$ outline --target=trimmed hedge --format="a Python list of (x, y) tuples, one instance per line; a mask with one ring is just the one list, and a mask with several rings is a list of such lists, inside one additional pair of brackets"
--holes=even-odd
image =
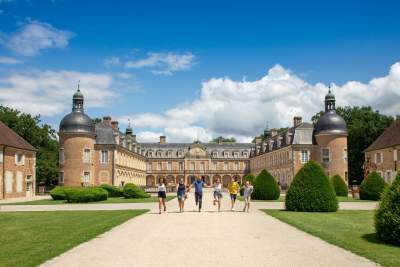
[(118, 187), (109, 185), (110, 184), (101, 184), (99, 187), (107, 191), (108, 193), (108, 197), (122, 197), (123, 195), (123, 194), (122, 190)]
[(338, 201), (334, 190), (325, 172), (319, 164), (313, 161), (308, 161), (299, 171), (296, 175), (288, 190), (285, 201), (286, 210), (293, 211), (320, 212), (333, 212), (338, 210)]
[(338, 196), (343, 196), (347, 197), (348, 195), (348, 187), (340, 175), (335, 175), (329, 179), (335, 191), (337, 197)]
[(66, 187), (58, 186), (56, 187), (50, 191), (50, 194), (53, 200), (64, 200), (66, 199), (66, 195), (64, 189), (65, 191)]
[(241, 188), (240, 189), (240, 195), (243, 196), (244, 194), (244, 186), (246, 181), (248, 181), (252, 184), (254, 183), (255, 177), (254, 175), (250, 173), (250, 174), (245, 175), (243, 178), (243, 183)]
[(144, 190), (132, 183), (126, 183), (123, 189), (123, 196), (126, 198), (149, 198), (150, 196), (150, 194), (146, 193)]
[(373, 171), (363, 180), (360, 186), (360, 199), (367, 200), (379, 200), (381, 196), (381, 194), (384, 190), (387, 184), (386, 183), (383, 179), (377, 172)]
[(381, 202), (378, 209), (375, 214), (375, 227), (378, 237), (382, 240), (391, 244), (400, 245), (400, 173), (399, 171), (396, 177), (391, 186), (387, 187), (383, 193)]
[(67, 202), (70, 203), (81, 203), (94, 202), (98, 201), (107, 200), (108, 195), (107, 191), (101, 188), (97, 187), (84, 187), (80, 188), (68, 188), (64, 190), (66, 195)]
[(252, 198), (258, 200), (275, 200), (279, 198), (280, 194), (280, 189), (275, 179), (269, 172), (264, 169), (260, 172), (260, 173), (256, 178), (254, 182), (254, 191), (252, 194)]

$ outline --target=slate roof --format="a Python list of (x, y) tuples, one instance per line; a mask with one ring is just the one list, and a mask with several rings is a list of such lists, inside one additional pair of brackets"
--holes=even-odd
[[(194, 144), (192, 143), (168, 143), (164, 144), (156, 143), (139, 143), (140, 147), (146, 149), (187, 149), (187, 148), (192, 146)], [(253, 144), (249, 143), (232, 143), (234, 144), (226, 143), (219, 144), (217, 143), (199, 143), (206, 148), (211, 150), (214, 149), (249, 149), (254, 146)]]
[(8, 146), (21, 149), (33, 151), (34, 151), (38, 150), (36, 149), (24, 139), (7, 126), (2, 122), (0, 120), (0, 145)]
[(381, 149), (386, 148), (397, 145), (400, 145), (400, 121), (398, 118), (397, 120), (393, 122), (391, 126), (389, 126), (372, 144), (364, 151), (366, 152)]
[(102, 121), (95, 124), (96, 142), (96, 144), (115, 144), (114, 130), (111, 125), (107, 122)]

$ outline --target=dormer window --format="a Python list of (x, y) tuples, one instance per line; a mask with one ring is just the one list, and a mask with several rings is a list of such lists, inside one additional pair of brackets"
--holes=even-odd
[(172, 151), (168, 151), (167, 153), (167, 157), (171, 158), (172, 156)]
[(157, 151), (156, 155), (157, 157), (161, 157), (162, 156), (162, 152), (161, 151)]
[(238, 158), (239, 156), (239, 152), (234, 152), (234, 158)]
[(224, 153), (223, 151), (224, 158), (228, 158), (229, 156), (229, 152), (225, 151)]
[(214, 151), (212, 154), (213, 159), (214, 158), (217, 158), (218, 156), (218, 152)]
[(153, 152), (151, 151), (148, 152), (148, 157), (153, 157)]

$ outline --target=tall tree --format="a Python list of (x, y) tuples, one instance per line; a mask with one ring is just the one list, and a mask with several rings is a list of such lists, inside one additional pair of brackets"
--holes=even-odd
[(236, 143), (236, 139), (233, 137), (228, 138), (220, 136), (215, 138), (210, 141), (212, 143)]
[[(344, 107), (337, 107), (336, 112), (346, 121), (348, 132), (348, 155), (349, 177), (349, 181), (356, 180), (359, 184), (363, 178), (363, 173), (362, 166), (364, 162), (364, 155), (363, 151), (374, 142), (373, 141), (393, 122), (394, 118), (383, 114), (380, 114), (379, 111), (375, 111), (370, 107), (351, 107), (348, 106)], [(312, 121), (316, 123), (320, 117), (325, 113), (320, 111), (312, 117)]]
[(31, 116), (30, 114), (22, 113), (20, 111), (0, 105), (0, 120), (31, 144), (33, 146), (38, 149), (36, 156), (36, 171), (37, 183), (42, 183), (49, 186), (54, 185), (58, 183), (58, 142), (56, 138), (56, 133), (54, 129), (52, 129), (50, 125), (41, 123), (40, 116)]

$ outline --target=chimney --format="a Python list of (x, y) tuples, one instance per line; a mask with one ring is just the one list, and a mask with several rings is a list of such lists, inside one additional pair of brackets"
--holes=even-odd
[(166, 144), (166, 136), (160, 136), (160, 144)]
[(109, 124), (111, 124), (111, 116), (104, 116), (103, 118), (103, 122), (105, 122)]
[(111, 121), (111, 125), (113, 129), (118, 130), (119, 129), (118, 126), (118, 121)]
[(261, 136), (257, 136), (256, 138), (255, 136), (255, 141), (256, 145), (257, 145), (261, 144), (262, 140), (262, 137)]
[(218, 138), (218, 144), (222, 144), (223, 142), (223, 138), (224, 137), (220, 136)]
[(274, 129), (271, 129), (271, 137), (273, 137), (277, 135), (278, 133), (277, 129), (276, 128), (272, 128)]
[(296, 116), (293, 118), (294, 123), (294, 127), (296, 127), (300, 125), (301, 123), (302, 125), (302, 117)]

